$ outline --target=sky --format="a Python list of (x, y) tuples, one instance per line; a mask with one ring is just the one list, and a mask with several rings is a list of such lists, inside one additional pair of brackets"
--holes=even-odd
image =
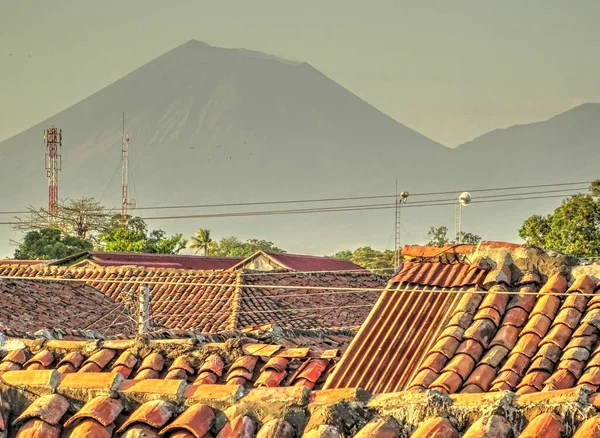
[(215, 46), (252, 49), (308, 63), (393, 118), (450, 148), (493, 129), (550, 118), (584, 102), (600, 102), (600, 28), (596, 22), (600, 14), (600, 1), (523, 0), (439, 0), (390, 1), (386, 0), (314, 0), (292, 1), (270, 0), (235, 1), (173, 0), (52, 0), (0, 0), (0, 141), (7, 139), (90, 95), (161, 54), (193, 38)]

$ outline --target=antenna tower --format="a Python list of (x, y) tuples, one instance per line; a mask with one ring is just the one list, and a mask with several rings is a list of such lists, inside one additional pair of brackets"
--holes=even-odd
[(129, 135), (125, 133), (125, 114), (123, 111), (122, 138), (122, 225), (125, 230), (127, 230), (128, 222), (128, 162), (129, 140)]
[(62, 168), (62, 156), (58, 153), (62, 146), (62, 130), (52, 126), (51, 128), (44, 130), (44, 142), (46, 149), (45, 159), (48, 182), (48, 208), (49, 222), (53, 221), (58, 213), (58, 186), (59, 184), (58, 173)]

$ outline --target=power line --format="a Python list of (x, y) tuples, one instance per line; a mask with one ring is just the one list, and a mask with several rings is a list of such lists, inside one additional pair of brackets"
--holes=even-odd
[[(285, 210), (247, 211), (240, 212), (222, 213), (193, 214), (189, 215), (143, 217), (139, 218), (146, 221), (153, 220), (201, 219), (212, 218), (222, 218), (239, 217), (262, 216), (301, 214), (326, 213), (334, 213), (350, 211), (388, 210), (395, 207), (395, 204), (365, 204), (361, 205), (354, 205), (334, 207), (310, 208), (305, 209)], [(539, 196), (497, 199), (474, 200), (470, 205), (484, 204), (492, 202), (524, 201), (531, 200), (542, 199), (563, 198), (569, 194), (565, 194), (559, 195)], [(456, 205), (456, 201), (452, 200), (436, 200), (432, 201), (422, 201), (419, 203), (407, 204), (402, 206), (403, 209), (408, 208), (437, 207), (449, 205)], [(21, 222), (0, 222), (0, 225), (17, 225)], [(510, 194), (514, 196), (519, 196), (519, 194)]]
[[(200, 208), (231, 207), (288, 204), (323, 202), (335, 202), (361, 200), (368, 200), (392, 198), (396, 198), (397, 194), (385, 195), (361, 196), (349, 197), (282, 200), (269, 201), (247, 202), (225, 203), (189, 205), (190, 204), (141, 207), (137, 207), (133, 210), (156, 210), (177, 209)], [(582, 182), (575, 182), (543, 184), (524, 186), (512, 186), (474, 189), (468, 190), (471, 192), (482, 192), (497, 191), (520, 190), (538, 188), (556, 187), (586, 185), (586, 190), (592, 181), (584, 181)], [(460, 190), (414, 193), (410, 195), (411, 199), (417, 196), (445, 195), (454, 194), (464, 191)], [(30, 211), (0, 211), (0, 215), (19, 214), (26, 214)], [(496, 195), (499, 196), (522, 195), (518, 193), (510, 194)], [(111, 210), (119, 210), (115, 208)]]
[[(311, 286), (267, 285), (252, 285), (252, 288), (259, 289), (313, 290), (321, 290), (325, 289), (333, 291), (355, 291), (356, 293), (369, 292), (382, 292), (386, 291), (397, 292), (409, 291), (434, 293), (453, 294), (478, 293), (501, 295), (523, 295), (576, 296), (595, 297), (599, 295), (595, 293), (566, 292), (562, 293), (556, 292), (522, 291), (500, 291), (474, 290), (433, 289), (426, 287), (421, 288), (420, 284), (406, 283), (413, 284), (413, 288), (407, 287), (401, 290), (392, 288), (390, 284), (385, 288), (355, 288), (333, 287)], [(236, 284), (203, 283), (199, 284), (196, 282), (163, 282), (147, 281), (143, 279), (129, 280), (107, 279), (97, 279), (85, 278), (87, 279), (63, 278), (34, 277), (12, 276), (0, 276), (0, 279), (36, 281), (73, 282), (83, 282), (91, 285), (94, 283), (149, 285), (176, 286), (195, 286), (227, 288), (235, 288)], [(391, 283), (400, 285), (404, 283)]]
[[(338, 207), (331, 207), (289, 210), (274, 210), (247, 212), (217, 213), (186, 215), (164, 216), (142, 217), (143, 220), (172, 220), (187, 219), (210, 218), (221, 218), (240, 217), (261, 216), (303, 214), (326, 213), (356, 211), (387, 210), (395, 208), (395, 204), (373, 204), (369, 205), (358, 205)], [(567, 195), (557, 195), (526, 197), (521, 197), (473, 201), (471, 205), (494, 202), (503, 202), (559, 198), (563, 198)], [(439, 202), (425, 201), (420, 203), (406, 204), (401, 208), (418, 208), (444, 206), (456, 205), (456, 200)]]
[[(180, 205), (162, 206), (154, 206), (139, 208), (135, 210), (151, 210), (195, 208), (231, 207), (246, 206), (288, 204), (322, 202), (334, 202), (378, 199), (395, 198), (399, 195), (395, 194), (393, 195), (379, 195), (350, 197), (328, 198), (299, 199), (293, 200), (262, 201), (256, 202), (221, 203), (217, 204)], [(591, 181), (583, 182), (558, 183), (550, 184), (543, 184), (537, 185), (488, 188), (468, 190), (472, 192), (501, 191), (551, 187), (555, 187), (581, 185), (585, 185), (587, 190)], [(455, 190), (451, 191), (427, 192), (410, 194), (411, 199), (417, 196), (426, 196), (450, 194), (457, 194), (465, 190)]]

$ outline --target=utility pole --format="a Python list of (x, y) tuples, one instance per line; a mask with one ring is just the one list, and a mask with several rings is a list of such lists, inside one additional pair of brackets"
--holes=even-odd
[(401, 207), (403, 203), (406, 203), (409, 195), (407, 191), (398, 192), (398, 182), (396, 179), (396, 193), (395, 224), (395, 235), (394, 258), (394, 267), (396, 271), (399, 268), (401, 259), (400, 250), (401, 252)]
[(124, 230), (127, 230), (128, 224), (128, 162), (129, 140), (129, 135), (125, 133), (125, 114), (123, 111), (122, 139), (122, 225)]
[(150, 314), (150, 290), (148, 285), (142, 285), (140, 289), (139, 298), (139, 304), (138, 327), (138, 334), (141, 335), (148, 331)]

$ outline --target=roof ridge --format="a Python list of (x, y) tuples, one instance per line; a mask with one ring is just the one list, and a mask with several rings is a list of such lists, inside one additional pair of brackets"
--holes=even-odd
[(233, 298), (232, 309), (230, 317), (230, 329), (237, 330), (239, 323), (238, 319), (241, 306), (242, 286), (242, 276), (241, 272), (236, 274), (235, 288), (233, 294)]

